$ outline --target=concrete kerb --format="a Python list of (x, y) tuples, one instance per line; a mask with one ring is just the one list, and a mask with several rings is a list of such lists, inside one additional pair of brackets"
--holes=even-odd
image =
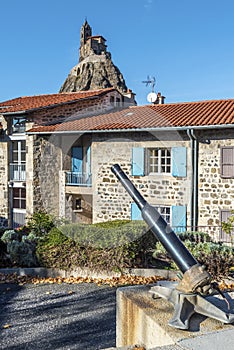
[[(19, 276), (25, 276), (27, 275), (32, 276), (36, 276), (44, 278), (48, 277), (57, 278), (55, 277), (69, 278), (70, 276), (77, 277), (82, 277), (105, 278), (118, 277), (122, 274), (119, 273), (107, 272), (106, 271), (102, 272), (96, 272), (98, 271), (82, 268), (78, 268), (74, 270), (64, 270), (55, 268), (34, 267), (30, 268), (1, 268), (0, 273), (5, 274), (15, 274)], [(176, 271), (156, 269), (135, 269), (131, 269), (126, 269), (122, 272), (127, 275), (133, 275), (145, 277), (155, 276), (159, 276), (165, 279), (177, 279), (177, 273)]]

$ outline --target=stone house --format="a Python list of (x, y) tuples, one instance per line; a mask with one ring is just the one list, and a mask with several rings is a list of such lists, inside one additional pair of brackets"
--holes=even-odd
[[(16, 226), (24, 224), (26, 218), (38, 209), (44, 209), (57, 216), (69, 218), (72, 222), (92, 223), (120, 219), (141, 219), (140, 212), (110, 170), (112, 164), (119, 163), (149, 203), (155, 206), (176, 231), (193, 230), (207, 231), (217, 239), (228, 240), (221, 229), (221, 222), (226, 221), (233, 208), (234, 198), (234, 99), (183, 103), (155, 104), (139, 107), (134, 105), (134, 95), (123, 96), (115, 88), (91, 91), (24, 97), (0, 103), (1, 118), (0, 149), (0, 174), (1, 226)], [(126, 97), (131, 98), (125, 106)]]
[(142, 219), (139, 210), (111, 172), (110, 167), (116, 163), (120, 165), (149, 203), (155, 206), (176, 231), (193, 230), (207, 231), (217, 240), (228, 240), (221, 228), (221, 222), (226, 221), (234, 206), (234, 99), (196, 102), (161, 104), (142, 106), (132, 106), (115, 111), (109, 110), (104, 113), (77, 119), (76, 118), (52, 125), (33, 126), (27, 133), (27, 138), (34, 141), (34, 186), (36, 181), (41, 184), (34, 190), (33, 207), (42, 206), (59, 216), (67, 218), (74, 222), (92, 223), (119, 219)]
[[(42, 138), (32, 135), (27, 135), (27, 131), (33, 127), (46, 125), (52, 127), (55, 123), (57, 124), (82, 117), (100, 113), (117, 108), (122, 108), (126, 105), (135, 104), (134, 95), (128, 91), (125, 95), (120, 93), (114, 88), (66, 93), (20, 97), (0, 103), (0, 222), (0, 226), (7, 227), (16, 227), (25, 223), (26, 218), (32, 214), (35, 210), (45, 207), (48, 209), (58, 206), (60, 200), (55, 193), (57, 190), (57, 186), (60, 186), (59, 179), (60, 173), (57, 173), (57, 169), (62, 170), (61, 160), (53, 154), (59, 148), (47, 137)], [(47, 186), (45, 195), (43, 198), (43, 189), (42, 182)], [(44, 159), (48, 161), (48, 167), (45, 167)], [(59, 211), (54, 209), (54, 213), (58, 214)], [(49, 192), (49, 188), (56, 190)], [(62, 147), (69, 147), (69, 141), (67, 146)]]

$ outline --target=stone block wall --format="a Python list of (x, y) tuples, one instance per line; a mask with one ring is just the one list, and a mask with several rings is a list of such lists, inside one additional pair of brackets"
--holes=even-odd
[(204, 226), (216, 226), (217, 228), (213, 233), (218, 239), (219, 230), (218, 226), (221, 226), (220, 217), (220, 210), (234, 210), (234, 178), (222, 178), (220, 174), (221, 162), (221, 152), (220, 150), (222, 146), (234, 146), (234, 136), (232, 130), (224, 130), (222, 131), (217, 131), (206, 133), (206, 138), (209, 139), (209, 143), (199, 143), (199, 196), (198, 200), (199, 206), (199, 225)]
[(164, 142), (160, 141), (139, 140), (138, 143), (134, 138), (124, 139), (119, 136), (105, 141), (100, 138), (92, 141), (92, 169), (94, 190), (93, 197), (93, 222), (97, 222), (120, 219), (131, 219), (131, 204), (133, 201), (111, 171), (111, 166), (117, 162), (127, 174), (141, 193), (150, 204), (155, 205), (169, 206), (174, 205), (187, 205), (187, 214), (189, 218), (189, 204), (191, 196), (191, 183), (190, 150), (187, 148), (188, 165), (186, 178), (178, 178), (171, 175), (158, 175), (154, 174), (145, 176), (131, 176), (132, 150), (133, 147), (158, 147), (189, 146), (189, 142), (182, 140)]
[(81, 100), (76, 102), (63, 104), (49, 108), (45, 108), (34, 112), (30, 115), (31, 120), (36, 124), (33, 125), (42, 125), (55, 122), (67, 121), (71, 118), (80, 116), (84, 117), (86, 114), (89, 115), (96, 112), (101, 112), (109, 109), (113, 107), (110, 102), (111, 96), (115, 98), (122, 96), (116, 91), (111, 91), (111, 92), (102, 96), (98, 98), (92, 98), (85, 100)]
[(50, 137), (39, 137), (34, 140), (33, 181), (33, 211), (40, 210), (45, 210), (49, 213), (59, 217), (60, 186), (61, 178), (60, 179), (61, 161), (61, 151), (59, 146), (60, 142), (60, 137), (53, 138), (53, 144)]

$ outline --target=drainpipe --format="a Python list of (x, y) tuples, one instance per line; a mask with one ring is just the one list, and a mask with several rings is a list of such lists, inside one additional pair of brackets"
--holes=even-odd
[(191, 183), (192, 193), (191, 197), (190, 214), (191, 218), (190, 219), (191, 230), (194, 231), (198, 230), (197, 229), (198, 219), (198, 141), (193, 129), (187, 129), (187, 133), (190, 139), (191, 145), (192, 168)]

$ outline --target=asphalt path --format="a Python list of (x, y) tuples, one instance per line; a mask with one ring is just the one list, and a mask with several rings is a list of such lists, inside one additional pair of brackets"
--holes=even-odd
[(37, 285), (29, 284), (23, 286), (19, 286), (15, 284), (0, 284), (0, 349), (14, 350), (31, 349), (35, 350), (40, 349), (47, 350), (54, 349), (87, 349), (92, 350), (103, 349), (115, 346), (116, 329), (115, 311), (116, 313), (116, 288), (100, 285), (84, 283), (82, 284), (41, 284)]

